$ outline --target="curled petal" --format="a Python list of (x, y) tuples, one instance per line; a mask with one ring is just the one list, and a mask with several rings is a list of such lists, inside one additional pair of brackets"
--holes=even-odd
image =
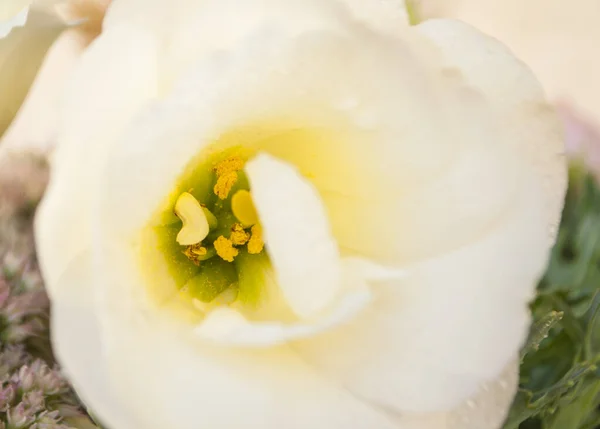
[[(30, 14), (25, 24), (26, 13), (19, 16), (22, 27), (13, 29), (6, 37), (0, 39), (0, 92), (2, 96), (0, 100), (0, 137), (11, 123), (24, 100), (48, 50), (54, 41), (67, 26), (57, 17), (48, 13), (34, 10)], [(0, 32), (4, 30), (0, 26)]]

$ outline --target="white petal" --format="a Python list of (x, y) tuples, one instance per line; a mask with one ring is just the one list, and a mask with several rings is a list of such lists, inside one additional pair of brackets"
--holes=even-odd
[(69, 31), (59, 37), (49, 50), (29, 92), (19, 111), (10, 126), (2, 137), (2, 150), (12, 151), (25, 150), (47, 156), (55, 146), (60, 118), (59, 112), (64, 92), (69, 83), (74, 68), (87, 44), (84, 40), (78, 37), (76, 32)]
[(263, 153), (251, 160), (246, 167), (254, 201), (264, 233), (265, 243), (275, 270), (283, 295), (291, 309), (301, 318), (309, 318), (324, 310), (340, 293), (342, 288), (341, 265), (337, 244), (331, 234), (326, 212), (314, 187), (292, 166)]
[[(456, 146), (456, 152), (442, 171), (421, 182), (406, 172), (390, 173), (384, 181), (374, 176), (364, 178), (364, 182), (373, 186), (373, 197), (364, 197), (351, 191), (346, 193), (324, 190), (323, 198), (328, 210), (335, 235), (343, 249), (353, 253), (403, 267), (463, 246), (475, 240), (503, 218), (517, 192), (523, 172), (514, 166), (520, 162), (513, 151), (506, 147), (506, 140), (482, 113), (489, 114), (489, 107), (479, 103), (480, 114), (474, 113), (474, 120), (478, 125), (467, 132), (469, 125), (460, 123), (466, 130), (458, 134), (455, 129), (448, 127), (446, 136), (432, 136), (443, 150)], [(384, 150), (377, 156), (382, 158), (373, 161), (377, 165), (391, 164), (396, 161), (390, 141), (389, 154)], [(377, 151), (378, 146), (370, 146), (373, 152)], [(406, 158), (410, 159), (410, 151), (406, 150)]]
[[(435, 91), (424, 91), (431, 84), (435, 89), (439, 82), (426, 71), (427, 59), (410, 51), (408, 42), (399, 47), (380, 37), (361, 38), (362, 33), (338, 36), (334, 25), (330, 32), (322, 32), (318, 38), (306, 35), (290, 39), (257, 34), (255, 43), (197, 61), (170, 95), (146, 111), (141, 119), (131, 124), (112, 157), (108, 175), (110, 204), (117, 210), (112, 216), (114, 226), (130, 236), (145, 223), (175, 186), (187, 163), (209, 145), (228, 135), (233, 136), (223, 143), (251, 146), (293, 164), (314, 183), (322, 197), (333, 220), (334, 235), (342, 246), (372, 256), (390, 249), (386, 256), (391, 260), (400, 251), (415, 258), (441, 250), (426, 244), (440, 243), (445, 224), (430, 232), (432, 220), (438, 219), (439, 205), (432, 203), (419, 231), (429, 237), (412, 233), (411, 228), (419, 219), (414, 197), (420, 194), (419, 186), (433, 182), (459, 154), (471, 168), (459, 184), (470, 184), (481, 170), (491, 178), (474, 185), (477, 191), (456, 189), (466, 199), (491, 183), (500, 192), (487, 200), (486, 211), (477, 224), (481, 230), (506, 202), (505, 194), (510, 193), (515, 183), (502, 181), (497, 172), (505, 172), (504, 158), (493, 152), (486, 154), (493, 167), (470, 163), (468, 147), (473, 143), (456, 130), (463, 129), (457, 124), (450, 131), (443, 127), (415, 126), (415, 122), (426, 124), (440, 120), (445, 124), (454, 118), (443, 118), (449, 107)], [(396, 222), (397, 213), (388, 214), (390, 205), (380, 208), (383, 202), (395, 203), (394, 194), (413, 197), (406, 205), (413, 224)], [(471, 238), (455, 232), (449, 246), (458, 246)], [(337, 204), (337, 197), (352, 198), (350, 209)], [(131, 204), (131, 195), (136, 195), (135, 204)], [(415, 256), (417, 247), (423, 251)]]
[[(176, 80), (198, 58), (209, 57), (218, 53), (227, 51), (254, 38), (256, 34), (272, 31), (283, 31), (290, 37), (312, 29), (327, 28), (339, 22), (339, 15), (343, 10), (338, 3), (330, 0), (228, 0), (201, 2), (191, 2), (187, 0), (177, 0), (170, 3), (169, 8), (165, 8), (161, 1), (122, 0), (113, 4), (109, 10), (105, 23), (107, 27), (124, 23), (142, 27), (155, 34), (161, 49), (161, 58), (164, 65), (163, 88), (166, 92)], [(294, 16), (293, 21), (287, 18)]]
[(339, 26), (342, 22), (349, 23), (350, 19), (370, 27), (375, 30), (395, 35), (401, 34), (407, 23), (407, 17), (403, 0), (346, 0), (340, 1), (322, 0), (228, 0), (193, 2), (186, 0), (171, 1), (168, 8), (164, 8), (162, 2), (153, 0), (120, 0), (111, 6), (105, 22), (106, 27), (123, 23), (144, 27), (155, 34), (162, 47), (163, 60), (166, 67), (167, 89), (195, 59), (230, 50), (241, 43), (251, 42), (260, 33), (283, 32), (290, 38), (308, 30), (319, 30)]
[[(344, 258), (342, 262), (343, 266), (343, 275), (342, 280), (344, 289), (343, 296), (338, 297), (335, 303), (313, 320), (287, 323), (268, 321), (256, 321), (245, 318), (242, 313), (229, 308), (219, 308), (208, 314), (206, 319), (195, 330), (196, 334), (217, 344), (231, 346), (262, 347), (286, 343), (290, 341), (314, 336), (322, 332), (332, 329), (354, 318), (371, 303), (372, 295), (371, 288), (367, 281), (398, 279), (405, 274), (385, 267), (379, 266), (358, 258)], [(279, 289), (278, 284), (273, 285)]]
[(482, 381), (495, 379), (519, 348), (527, 331), (529, 317), (527, 305), (547, 257), (547, 229), (539, 221), (542, 211), (540, 188), (531, 180), (522, 183), (522, 190), (503, 220), (473, 242), (454, 251), (406, 268), (407, 279), (373, 286), (374, 304), (343, 328), (300, 343), (297, 348), (304, 358), (347, 387), (355, 394), (397, 411), (430, 411), (453, 408), (473, 394)]
[(231, 352), (226, 354), (210, 349), (195, 348), (185, 344), (179, 339), (162, 335), (149, 338), (146, 331), (118, 332), (112, 342), (113, 352), (122, 357), (112, 362), (112, 373), (122, 400), (139, 417), (144, 427), (150, 429), (173, 427), (184, 429), (197, 429), (198, 424), (226, 428), (248, 427), (301, 429), (308, 427), (319, 429), (338, 429), (369, 428), (394, 429), (394, 425), (389, 418), (356, 399), (343, 390), (316, 376), (310, 368), (285, 349), (277, 349), (262, 353)]
[(479, 388), (477, 394), (466, 400), (455, 409), (445, 413), (413, 414), (407, 413), (398, 415), (397, 421), (400, 429), (501, 429), (518, 386), (519, 364), (517, 359), (509, 365), (500, 376), (491, 382), (482, 384)]
[(7, 20), (3, 20), (6, 19), (0, 15), (0, 39), (4, 38), (10, 33), (13, 28), (17, 27), (21, 27), (25, 25), (29, 12), (29, 7), (27, 6), (22, 9), (22, 10), (12, 17)]
[(0, 21), (6, 21), (10, 19), (16, 15), (21, 11), (31, 5), (32, 0), (4, 0), (0, 5)]
[(477, 394), (467, 400), (456, 409), (449, 413), (448, 420), (447, 429), (500, 429), (503, 425), (515, 395), (519, 382), (519, 361), (516, 359), (510, 363), (498, 377), (491, 381), (481, 384), (478, 389)]
[[(511, 165), (515, 156), (524, 158), (543, 186), (545, 213), (541, 219), (548, 227), (548, 246), (552, 244), (558, 226), (566, 184), (566, 172), (561, 129), (555, 114), (545, 100), (543, 91), (531, 72), (501, 44), (463, 23), (439, 20), (426, 22), (415, 28), (440, 48), (443, 60), (442, 71), (463, 94), (456, 102), (464, 111), (455, 117), (448, 115), (448, 121), (459, 121), (454, 125), (439, 121), (438, 128), (445, 131), (435, 138), (440, 147), (456, 147), (456, 157), (448, 162), (443, 176), (439, 175), (424, 186), (414, 186), (414, 179), (398, 178), (390, 181), (389, 193), (398, 195), (398, 200), (384, 206), (379, 200), (380, 210), (373, 210), (374, 203), (368, 204), (352, 195), (333, 193), (323, 195), (331, 217), (335, 235), (343, 247), (370, 257), (390, 257), (383, 252), (389, 250), (402, 265), (452, 249), (472, 240), (488, 228), (503, 213), (518, 185), (518, 173)], [(354, 233), (351, 241), (343, 231), (352, 229)], [(383, 239), (378, 243), (368, 238), (377, 235)], [(386, 230), (378, 230), (371, 225), (385, 225)], [(427, 153), (436, 155), (436, 148)], [(366, 224), (362, 219), (372, 219)]]
[(394, 35), (400, 34), (403, 27), (408, 25), (408, 14), (406, 8), (406, 0), (342, 0), (343, 3), (349, 6), (356, 18), (367, 23), (374, 29)]
[(562, 209), (567, 180), (563, 133), (555, 112), (548, 104), (541, 86), (525, 64), (516, 59), (506, 47), (496, 40), (481, 33), (463, 22), (447, 20), (429, 20), (415, 27), (441, 49), (448, 68), (458, 68), (467, 83), (482, 92), (499, 113), (498, 117), (504, 118), (503, 129), (511, 134), (505, 140), (526, 160), (542, 185), (545, 197), (544, 206), (544, 215), (540, 220), (548, 226), (549, 245), (553, 244)]
[[(199, 340), (189, 329), (189, 325), (176, 323), (169, 314), (151, 309), (144, 298), (148, 289), (136, 268), (137, 255), (125, 242), (121, 245), (111, 237), (97, 242), (109, 241), (112, 246), (110, 251), (102, 250), (93, 269), (99, 298), (96, 302), (100, 325), (102, 341), (106, 348), (105, 360), (109, 368), (108, 376), (121, 403), (139, 419), (139, 427), (154, 429), (173, 427), (184, 429), (197, 429), (199, 423), (214, 427), (282, 427), (297, 429), (309, 427), (319, 429), (375, 428), (388, 429), (396, 428), (389, 417), (354, 397), (340, 387), (323, 378), (285, 346), (251, 349), (215, 347), (214, 343)], [(87, 397), (89, 406), (94, 409), (95, 401), (102, 398)], [(111, 415), (99, 415), (100, 419), (110, 420)]]
[(64, 270), (73, 258), (91, 245), (90, 228), (92, 205), (97, 195), (96, 187), (101, 178), (103, 162), (121, 129), (156, 92), (156, 66), (152, 41), (146, 35), (123, 29), (117, 29), (100, 37), (83, 55), (80, 66), (75, 72), (62, 118), (68, 123), (59, 137), (60, 144), (53, 157), (53, 174), (44, 199), (38, 210), (36, 221), (36, 237), (41, 266), (50, 294), (53, 293)]
[[(37, 11), (33, 11), (30, 15), (28, 20), (22, 28), (17, 28), (9, 35), (0, 39), (0, 93), (2, 97), (0, 101), (0, 136), (4, 133), (14, 118), (24, 100), (49, 48), (65, 28), (64, 24), (55, 16)], [(0, 22), (0, 31), (2, 31), (2, 25)]]
[(100, 330), (94, 305), (91, 252), (88, 250), (78, 255), (65, 270), (59, 280), (60, 284), (59, 290), (68, 291), (65, 295), (53, 300), (51, 327), (53, 349), (61, 367), (85, 405), (92, 406), (94, 414), (103, 416), (103, 421), (115, 428), (128, 428), (139, 427), (123, 405), (115, 397), (114, 388), (108, 379), (106, 353), (106, 349), (101, 343)]
[(239, 312), (226, 307), (213, 310), (195, 331), (199, 337), (221, 345), (234, 346), (241, 346), (264, 347), (287, 343), (292, 340), (311, 337), (319, 333), (333, 328), (351, 319), (367, 306), (371, 299), (371, 293), (366, 284), (362, 288), (347, 294), (337, 302), (335, 307), (327, 314), (313, 324), (305, 324), (301, 323), (288, 325), (275, 322), (250, 322)]
[[(144, 425), (127, 408), (131, 401), (146, 401), (146, 394), (131, 396), (125, 402), (115, 394), (118, 383), (113, 384), (106, 366), (110, 361), (107, 351), (116, 351), (100, 344), (101, 337), (92, 298), (93, 273), (90, 265), (89, 252), (80, 255), (66, 271), (61, 281), (75, 284), (60, 289), (78, 292), (74, 302), (60, 300), (55, 302), (52, 324), (53, 340), (58, 358), (65, 372), (75, 384), (78, 393), (83, 400), (103, 422), (115, 428), (134, 428)], [(516, 389), (518, 363), (514, 362), (502, 376), (492, 382), (480, 387), (478, 393), (450, 412), (427, 414), (388, 413), (388, 421), (381, 417), (371, 421), (357, 420), (356, 407), (366, 411), (365, 405), (355, 402), (343, 411), (347, 420), (340, 413), (340, 424), (347, 424), (346, 428), (361, 428), (368, 427), (404, 429), (498, 429)], [(221, 389), (224, 395), (229, 391), (222, 384), (226, 381), (233, 382), (236, 378), (221, 378), (216, 374), (188, 387), (194, 389), (204, 386), (212, 396)], [(224, 419), (232, 407), (239, 413), (240, 405), (249, 398), (228, 395), (224, 402), (217, 403), (217, 416)], [(195, 400), (188, 406), (195, 407), (195, 415), (190, 424), (193, 429), (199, 416), (205, 417), (203, 400)], [(294, 422), (303, 409), (298, 406), (288, 415), (280, 414), (287, 427), (295, 427)], [(145, 368), (147, 359), (154, 359), (154, 354), (140, 355), (140, 359), (124, 371), (136, 371), (141, 363)], [(147, 374), (163, 373), (166, 361), (161, 360), (157, 368), (148, 368), (149, 373), (142, 373), (141, 377), (148, 381)], [(186, 406), (179, 403), (172, 409), (168, 403), (161, 403), (159, 410), (165, 407), (170, 410), (180, 412)], [(311, 415), (309, 410), (305, 410), (305, 420), (312, 428), (315, 424), (315, 415)], [(176, 368), (183, 363), (178, 361), (166, 370), (171, 378), (177, 374)], [(140, 415), (142, 419), (153, 419), (155, 413), (147, 413), (147, 407)], [(319, 420), (331, 415), (329, 409), (319, 414)], [(290, 381), (288, 388), (294, 386), (287, 372), (281, 379)], [(310, 383), (305, 381), (303, 385), (307, 392), (312, 392)], [(330, 429), (331, 420), (324, 419), (324, 429)], [(173, 422), (186, 416), (172, 414)], [(152, 420), (146, 427), (159, 429)], [(243, 413), (237, 418), (246, 420), (249, 414)], [(183, 398), (191, 398), (192, 392), (187, 391)], [(260, 377), (254, 383), (264, 383), (264, 378)], [(129, 344), (131, 348), (138, 346), (135, 341)], [(177, 388), (174, 395), (181, 394), (181, 388)], [(240, 392), (240, 385), (231, 391)], [(266, 386), (255, 386), (258, 391)], [(191, 373), (185, 373), (183, 377), (189, 377)], [(342, 406), (340, 397), (336, 402)], [(298, 427), (305, 421), (300, 419)], [(157, 392), (165, 388), (161, 385)], [(294, 400), (298, 400), (298, 393)]]

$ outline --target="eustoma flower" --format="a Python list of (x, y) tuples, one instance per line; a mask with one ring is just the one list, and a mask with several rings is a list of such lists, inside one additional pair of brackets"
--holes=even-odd
[(529, 326), (528, 302), (544, 267), (562, 204), (565, 176), (559, 128), (536, 80), (503, 46), (462, 23), (440, 20), (409, 28), (402, 2), (282, 0), (134, 1), (116, 0), (109, 9), (102, 34), (84, 55), (69, 92), (50, 185), (37, 217), (38, 253), (53, 304), (53, 340), (58, 357), (82, 399), (110, 428), (394, 428), (477, 429), (499, 428), (516, 386), (514, 361)]

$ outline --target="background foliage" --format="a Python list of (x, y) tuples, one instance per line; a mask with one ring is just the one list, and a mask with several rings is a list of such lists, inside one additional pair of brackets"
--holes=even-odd
[(600, 316), (600, 190), (594, 177), (578, 166), (572, 166), (570, 174), (570, 184), (558, 238), (547, 272), (539, 285), (537, 297), (531, 306), (534, 317), (529, 339), (521, 354), (521, 383), (519, 392), (513, 404), (505, 429), (600, 429)]

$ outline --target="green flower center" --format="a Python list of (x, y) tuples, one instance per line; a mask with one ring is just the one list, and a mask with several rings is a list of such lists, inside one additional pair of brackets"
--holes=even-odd
[(246, 304), (258, 304), (265, 274), (270, 265), (262, 237), (262, 230), (252, 197), (248, 180), (243, 170), (247, 158), (240, 149), (229, 149), (207, 157), (186, 175), (169, 200), (166, 208), (161, 211), (159, 225), (150, 228), (142, 247), (159, 251), (175, 284), (179, 297), (203, 311), (207, 305), (227, 305), (237, 301)]

